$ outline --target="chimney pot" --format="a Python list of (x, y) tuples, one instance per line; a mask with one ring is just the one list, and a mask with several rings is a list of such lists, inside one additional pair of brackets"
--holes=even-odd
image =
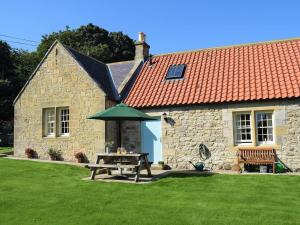
[(135, 44), (135, 60), (146, 60), (149, 56), (149, 51), (150, 47), (146, 42), (146, 36), (143, 32), (139, 32), (138, 35), (138, 40)]
[(141, 42), (146, 42), (146, 36), (143, 32), (139, 32), (138, 35), (138, 41)]

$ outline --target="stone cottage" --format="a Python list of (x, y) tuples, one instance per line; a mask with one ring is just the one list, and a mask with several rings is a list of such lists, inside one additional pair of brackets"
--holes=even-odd
[(81, 148), (91, 160), (96, 152), (104, 151), (104, 141), (115, 140), (116, 128), (114, 123), (86, 120), (87, 116), (111, 106), (120, 100), (161, 120), (154, 121), (136, 122), (128, 121), (122, 124), (123, 142), (127, 150), (148, 152), (151, 160), (155, 163), (162, 160), (172, 168), (190, 168), (189, 161), (197, 162), (204, 159), (199, 156), (199, 144), (205, 144), (210, 154), (205, 160), (206, 166), (214, 169), (225, 164), (233, 164), (236, 157), (236, 151), (241, 147), (252, 147), (259, 148), (267, 146), (274, 148), (279, 158), (292, 169), (300, 168), (300, 39), (294, 39), (181, 52), (149, 56), (149, 46), (145, 40), (145, 36), (141, 33), (136, 44), (136, 60), (106, 65), (65, 46), (57, 42), (52, 46), (15, 101), (15, 155), (24, 156), (24, 147), (31, 146), (38, 151), (40, 157), (47, 157), (42, 150), (50, 146), (62, 149), (65, 160), (73, 160), (74, 151)]

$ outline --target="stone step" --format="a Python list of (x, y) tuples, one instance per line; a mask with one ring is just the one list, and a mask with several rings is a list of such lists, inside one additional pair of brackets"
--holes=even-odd
[(0, 157), (7, 157), (7, 154), (0, 154)]

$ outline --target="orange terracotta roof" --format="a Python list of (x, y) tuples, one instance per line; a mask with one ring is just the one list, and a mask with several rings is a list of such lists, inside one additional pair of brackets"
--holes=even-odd
[[(300, 38), (298, 39), (261, 43), (194, 51), (153, 56), (153, 65), (149, 67), (149, 62), (145, 63), (139, 75), (125, 100), (126, 104), (136, 107), (146, 107), (190, 104), (211, 103), (230, 102), (254, 100), (300, 97)], [(183, 79), (179, 80), (164, 80), (169, 66), (174, 64), (187, 64)]]

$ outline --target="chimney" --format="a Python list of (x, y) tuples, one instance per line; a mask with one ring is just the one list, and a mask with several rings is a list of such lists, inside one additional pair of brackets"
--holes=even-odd
[(138, 35), (138, 41), (135, 42), (135, 60), (146, 60), (149, 56), (149, 51), (150, 47), (146, 42), (146, 36), (143, 32), (139, 32)]

